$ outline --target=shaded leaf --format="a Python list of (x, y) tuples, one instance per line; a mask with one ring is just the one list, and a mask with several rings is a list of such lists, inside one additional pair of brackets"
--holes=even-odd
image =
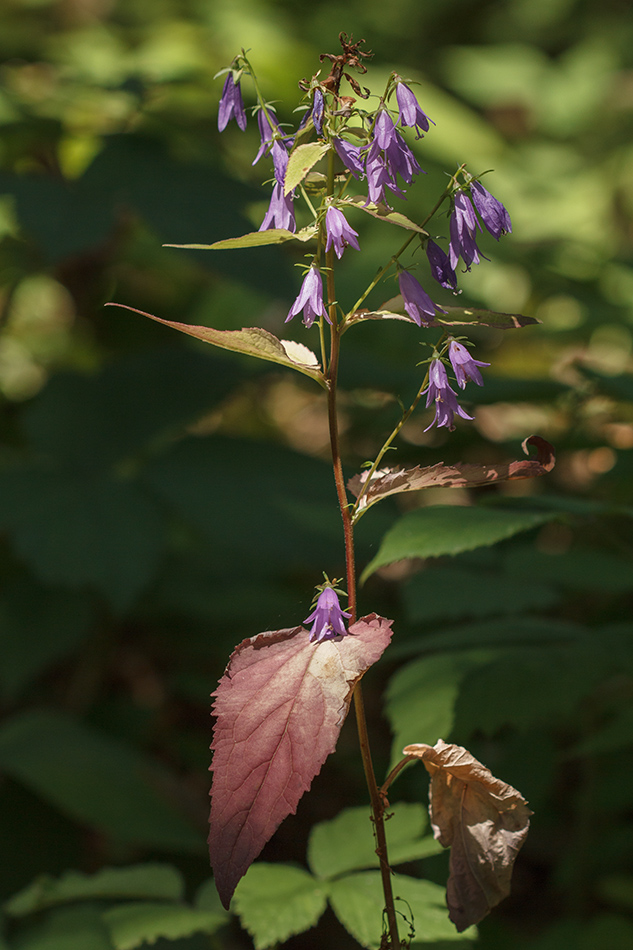
[(330, 143), (318, 142), (312, 142), (295, 147), (290, 153), (286, 170), (284, 184), (284, 195), (288, 195), (306, 176), (313, 167), (331, 148)]
[(227, 908), (237, 883), (287, 814), (294, 813), (300, 799), (334, 748), (351, 700), (353, 688), (365, 671), (381, 656), (391, 637), (391, 623), (373, 614), (352, 625), (348, 636), (315, 644), (310, 642), (308, 632), (301, 627), (267, 632), (243, 641), (235, 650), (215, 694), (214, 713), (217, 717), (214, 732), (213, 782), (209, 841), (210, 857), (219, 894)]
[(38, 920), (24, 932), (15, 937), (11, 944), (11, 950), (115, 950), (107, 928), (98, 909), (91, 906), (62, 907), (46, 915), (43, 920)]
[(256, 950), (262, 950), (275, 944), (285, 942), (289, 937), (303, 932), (316, 925), (328, 904), (324, 886), (302, 868), (284, 864), (254, 863), (236, 889), (234, 900), (234, 908), (240, 918), (242, 925), (252, 936)]
[(240, 330), (219, 330), (209, 327), (190, 325), (163, 319), (129, 306), (115, 303), (109, 303), (105, 306), (118, 306), (147, 317), (155, 321), (218, 347), (280, 364), (298, 371), (314, 379), (325, 387), (325, 381), (320, 368), (292, 357), (278, 338), (262, 328), (244, 328)]
[[(310, 834), (307, 857), (309, 866), (315, 875), (322, 878), (331, 878), (345, 872), (379, 867), (369, 807), (361, 806), (342, 810), (333, 820), (321, 822), (313, 827)], [(392, 866), (436, 853), (440, 848), (428, 832), (427, 814), (420, 804), (402, 802), (389, 806), (387, 828), (389, 859)]]
[(431, 777), (430, 790), (430, 816), (435, 836), (444, 847), (451, 847), (450, 874), (447, 886), (447, 900), (450, 918), (460, 932), (483, 919), (509, 892), (514, 861), (527, 836), (531, 811), (518, 791), (495, 777), (464, 748), (439, 739), (434, 747), (424, 744), (414, 744), (404, 747), (403, 754), (421, 759)]
[[(498, 312), (480, 308), (465, 308), (445, 306), (446, 314), (439, 312), (425, 325), (431, 327), (445, 327), (478, 325), (500, 329), (506, 329), (519, 328), (530, 325), (538, 324), (540, 321), (535, 318), (521, 314)], [(378, 320), (387, 319), (404, 320), (408, 322), (415, 322), (405, 313), (403, 300), (400, 294), (384, 303), (381, 308), (375, 311), (368, 311), (360, 310), (351, 315), (349, 322), (368, 319)]]
[(368, 472), (357, 474), (348, 481), (347, 487), (356, 497), (361, 496), (356, 509), (362, 511), (383, 498), (398, 493), (432, 487), (479, 487), (497, 482), (538, 477), (553, 470), (555, 463), (554, 450), (550, 443), (538, 436), (530, 436), (521, 444), (525, 454), (529, 454), (529, 445), (537, 449), (537, 459), (511, 461), (493, 465), (482, 465), (471, 463), (456, 463), (452, 465), (441, 463), (426, 467), (417, 466), (411, 469), (396, 468), (379, 470), (375, 472), (367, 489), (363, 491)]
[[(406, 933), (406, 921), (412, 922), (415, 934), (411, 945), (427, 944), (431, 941), (461, 941), (474, 939), (476, 935), (474, 931), (464, 934), (458, 934), (448, 920), (443, 890), (440, 886), (432, 882), (394, 873), (391, 879), (401, 935)], [(330, 902), (337, 917), (343, 925), (362, 946), (374, 950), (380, 947), (384, 923), (383, 918), (384, 896), (379, 872), (369, 871), (341, 877), (329, 883)]]
[(415, 558), (425, 558), (458, 553), (493, 544), (519, 533), (539, 526), (556, 518), (556, 512), (521, 508), (479, 508), (464, 506), (430, 506), (407, 512), (384, 536), (379, 551), (362, 573), (361, 583), (380, 568), (400, 560)]
[(220, 240), (211, 244), (192, 243), (188, 244), (165, 244), (162, 246), (175, 248), (204, 250), (211, 249), (218, 250), (248, 248), (285, 243), (292, 240), (306, 242), (317, 236), (319, 230), (314, 227), (307, 227), (295, 233), (285, 229), (269, 229), (262, 231), (250, 232), (239, 237)]
[(109, 932), (113, 944), (116, 950), (130, 950), (144, 943), (153, 943), (160, 937), (172, 940), (189, 936), (197, 932), (212, 934), (227, 921), (227, 915), (222, 911), (209, 911), (192, 908), (184, 904), (150, 901), (124, 903), (102, 912), (102, 918)]
[(363, 195), (347, 198), (346, 203), (359, 209), (379, 220), (383, 220), (408, 230), (416, 231), (424, 235), (428, 235), (428, 232), (400, 212), (394, 210), (382, 203), (376, 204), (368, 201)]
[(105, 868), (92, 875), (70, 870), (57, 879), (43, 874), (4, 904), (4, 909), (10, 916), (21, 917), (60, 904), (82, 900), (150, 897), (177, 900), (183, 897), (184, 885), (180, 872), (170, 864), (145, 864), (119, 868)]
[(0, 770), (25, 785), (71, 818), (96, 828), (118, 840), (160, 848), (197, 853), (201, 845), (199, 835), (161, 793), (162, 787), (173, 787), (173, 776), (148, 756), (59, 712), (50, 709), (27, 711), (4, 721), (0, 729)]

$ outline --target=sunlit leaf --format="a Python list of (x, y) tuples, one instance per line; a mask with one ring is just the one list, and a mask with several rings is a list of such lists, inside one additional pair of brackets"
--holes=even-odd
[[(451, 327), (479, 325), (499, 329), (507, 329), (518, 328), (540, 323), (536, 318), (520, 314), (499, 312), (478, 308), (445, 306), (446, 314), (436, 312), (435, 317), (425, 325), (431, 327)], [(350, 316), (349, 323), (369, 319), (375, 320), (390, 319), (404, 320), (408, 322), (415, 322), (404, 312), (404, 304), (402, 296), (398, 295), (384, 303), (379, 309), (372, 311), (359, 310)]]
[(288, 195), (306, 176), (316, 163), (330, 150), (331, 146), (325, 142), (312, 142), (295, 147), (290, 153), (286, 170), (284, 184), (284, 195)]
[(351, 700), (353, 688), (365, 671), (381, 656), (391, 637), (390, 622), (373, 614), (356, 622), (346, 637), (311, 644), (308, 632), (301, 627), (264, 633), (243, 642), (235, 649), (216, 692), (213, 710), (216, 717), (213, 745), (213, 782), (209, 841), (210, 859), (219, 893), (226, 908), (238, 882), (285, 817), (296, 810), (299, 800), (334, 749)]
[(281, 864), (255, 863), (249, 869), (246, 875), (237, 886), (233, 904), (243, 926), (252, 936), (256, 950), (261, 950), (285, 941), (292, 936), (303, 932), (316, 924), (326, 908), (327, 898), (323, 885), (302, 868)]
[(430, 797), (430, 816), (435, 836), (444, 847), (451, 847), (450, 874), (447, 886), (447, 900), (450, 918), (460, 932), (482, 920), (510, 891), (510, 881), (516, 857), (527, 836), (531, 812), (524, 798), (513, 788), (495, 777), (464, 748), (439, 739), (434, 747), (419, 743), (406, 746), (402, 754), (420, 758), (431, 776)]
[(259, 247), (269, 245), (280, 244), (295, 240), (302, 242), (306, 242), (317, 236), (318, 231), (317, 227), (308, 227), (296, 232), (292, 232), (285, 229), (270, 229), (248, 233), (239, 237), (225, 239), (209, 244), (192, 243), (188, 244), (166, 244), (162, 246), (175, 248), (205, 250), (209, 249), (222, 250)]

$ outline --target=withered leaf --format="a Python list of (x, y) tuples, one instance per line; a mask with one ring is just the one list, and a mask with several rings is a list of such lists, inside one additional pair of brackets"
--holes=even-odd
[(510, 893), (510, 882), (515, 859), (528, 833), (530, 812), (525, 799), (514, 788), (498, 779), (464, 748), (439, 739), (434, 747), (424, 744), (413, 744), (405, 747), (402, 753), (421, 759), (431, 777), (429, 813), (435, 837), (444, 847), (451, 847), (449, 879), (447, 885), (447, 902), (450, 918), (460, 932), (484, 918), (494, 906)]
[(294, 358), (291, 344), (287, 347), (275, 336), (262, 328), (255, 327), (236, 330), (220, 330), (210, 327), (193, 325), (167, 320), (126, 305), (115, 303), (107, 303), (106, 306), (116, 306), (137, 313), (169, 327), (221, 348), (277, 363), (296, 370), (314, 379), (326, 388), (325, 380), (317, 361), (316, 365), (304, 362), (302, 358)]
[[(399, 468), (382, 469), (375, 473), (369, 486), (361, 497), (357, 510), (361, 511), (389, 495), (431, 487), (476, 487), (502, 481), (538, 477), (551, 471), (555, 464), (554, 447), (541, 437), (534, 435), (523, 440), (522, 447), (527, 456), (530, 445), (537, 449), (537, 458), (508, 461), (494, 465), (481, 465), (473, 463), (456, 463), (452, 465), (441, 463), (426, 467), (417, 466), (411, 469)], [(366, 480), (367, 472), (351, 477), (347, 485), (352, 494), (359, 496)]]
[(372, 613), (352, 625), (347, 636), (312, 644), (307, 631), (302, 627), (266, 632), (242, 642), (233, 653), (215, 694), (213, 711), (217, 719), (214, 728), (209, 849), (216, 885), (224, 907), (228, 907), (237, 883), (286, 816), (296, 811), (297, 804), (335, 746), (350, 704), (353, 688), (368, 668), (380, 658), (391, 637), (391, 622)]

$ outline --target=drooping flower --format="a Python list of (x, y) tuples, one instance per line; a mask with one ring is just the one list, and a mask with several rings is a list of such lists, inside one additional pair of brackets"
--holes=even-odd
[(454, 206), (449, 225), (450, 237), (449, 259), (451, 267), (456, 270), (460, 255), (469, 270), (472, 263), (478, 264), (480, 260), (480, 253), (475, 240), (475, 234), (477, 229), (481, 230), (473, 205), (469, 197), (462, 191), (458, 191), (454, 198)]
[(345, 246), (349, 245), (355, 249), (360, 250), (358, 239), (358, 233), (350, 227), (343, 213), (331, 205), (326, 212), (325, 220), (327, 237), (326, 252), (333, 245), (337, 258), (341, 259)]
[(448, 256), (440, 246), (436, 244), (433, 240), (429, 239), (426, 245), (426, 251), (430, 266), (432, 275), (437, 282), (442, 286), (448, 289), (456, 289), (457, 283), (456, 275)]
[(303, 309), (303, 322), (308, 329), (318, 317), (322, 316), (331, 323), (323, 302), (323, 288), (321, 274), (313, 264), (309, 269), (303, 281), (299, 294), (289, 312), (285, 322), (289, 321)]
[(276, 180), (274, 184), (271, 199), (268, 210), (259, 229), (261, 231), (278, 228), (287, 230), (293, 233), (296, 231), (296, 224), (294, 215), (293, 200), (292, 194), (284, 195), (284, 189), (283, 184)]
[(398, 82), (396, 86), (396, 95), (399, 111), (399, 121), (402, 126), (416, 128), (418, 133), (417, 138), (421, 137), (423, 132), (428, 131), (431, 123), (435, 124), (423, 111), (420, 107), (416, 97), (412, 90), (404, 82)]
[(387, 150), (394, 139), (396, 134), (395, 126), (391, 117), (386, 109), (381, 109), (376, 117), (374, 128), (374, 140), (380, 149)]
[(339, 157), (345, 166), (357, 180), (364, 175), (364, 160), (361, 148), (345, 141), (339, 138), (334, 138), (333, 143), (336, 151)]
[(432, 426), (445, 427), (452, 431), (454, 427), (454, 413), (467, 420), (473, 420), (458, 403), (456, 394), (449, 384), (445, 367), (440, 359), (432, 359), (429, 370), (429, 384), (423, 392), (427, 393), (426, 408), (435, 403), (435, 417), (424, 431), (428, 431)]
[(398, 173), (407, 184), (411, 183), (414, 175), (424, 173), (413, 153), (400, 133), (396, 131), (394, 139), (385, 153), (392, 173)]
[(416, 279), (407, 271), (402, 270), (398, 275), (399, 287), (403, 299), (405, 311), (416, 322), (418, 326), (427, 325), (435, 316), (436, 311), (446, 312), (439, 305), (435, 304)]
[(313, 624), (310, 633), (310, 642), (320, 642), (339, 636), (345, 636), (347, 632), (343, 618), (350, 619), (351, 613), (341, 610), (337, 593), (330, 587), (326, 587), (319, 596), (314, 611), (308, 616), (304, 622)]
[(234, 118), (239, 128), (243, 131), (246, 129), (247, 120), (242, 99), (239, 80), (234, 82), (233, 73), (229, 72), (225, 81), (221, 98), (219, 105), (218, 118), (218, 128), (221, 133), (224, 130), (231, 118)]
[(366, 160), (366, 170), (368, 189), (368, 202), (388, 204), (385, 195), (385, 188), (389, 188), (396, 196), (404, 198), (404, 194), (397, 184), (390, 172), (388, 165), (381, 150), (375, 141), (369, 150)]
[(474, 359), (466, 347), (454, 340), (452, 340), (449, 347), (449, 358), (458, 384), (463, 390), (469, 378), (478, 385), (483, 387), (483, 379), (478, 367), (490, 366), (490, 363), (479, 361)]
[(277, 139), (273, 143), (271, 151), (275, 178), (278, 183), (283, 186), (285, 179), (285, 175), (289, 158), (287, 149), (284, 143)]
[(487, 230), (498, 240), (501, 235), (512, 232), (511, 220), (507, 209), (477, 181), (473, 181), (471, 185), (471, 194), (472, 200)]
[(320, 88), (316, 88), (314, 93), (312, 113), (312, 119), (317, 136), (323, 136), (322, 126), (324, 113), (324, 98), (322, 90)]
[(257, 120), (260, 134), (261, 144), (256, 156), (251, 165), (255, 165), (260, 159), (269, 146), (273, 139), (273, 134), (279, 128), (270, 106), (268, 106), (268, 114), (261, 108), (257, 114)]

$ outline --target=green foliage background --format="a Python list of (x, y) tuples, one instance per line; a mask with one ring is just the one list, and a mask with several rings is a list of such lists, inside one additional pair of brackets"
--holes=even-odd
[[(511, 210), (515, 234), (484, 249), (491, 258), (462, 279), (464, 303), (537, 316), (540, 327), (477, 333), (478, 356), (492, 362), (483, 390), (471, 394), (477, 420), (453, 433), (428, 432), (424, 412), (408, 424), (397, 460), (414, 463), (518, 459), (521, 440), (534, 431), (556, 443), (559, 464), (548, 478), (485, 491), (433, 490), (406, 498), (411, 506), (501, 503), (529, 527), (497, 544), (449, 555), (425, 538), (422, 561), (381, 569), (361, 590), (361, 608), (395, 618), (394, 646), (365, 681), (380, 775), (405, 742), (451, 740), (466, 745), (500, 777), (522, 790), (536, 814), (515, 871), (513, 895), (479, 928), (482, 950), (629, 949), (633, 933), (633, 661), (631, 505), (633, 430), (633, 14), (626, 0), (430, 0), (350, 0), (345, 6), (323, 0), (7, 0), (0, 13), (0, 432), (0, 803), (2, 950), (125, 950), (147, 941), (181, 950), (251, 947), (251, 938), (216, 903), (205, 857), (210, 694), (234, 645), (248, 635), (301, 622), (322, 572), (342, 576), (342, 543), (328, 466), (323, 396), (308, 380), (208, 348), (105, 302), (112, 299), (172, 319), (229, 329), (255, 325), (310, 343), (301, 325), (282, 326), (298, 284), (299, 250), (274, 248), (209, 253), (166, 249), (162, 243), (207, 243), (257, 228), (268, 202), (263, 166), (250, 167), (257, 147), (256, 127), (217, 134), (218, 71), (244, 46), (283, 119), (292, 121), (299, 79), (315, 73), (320, 51), (336, 52), (339, 30), (365, 37), (375, 53), (367, 83), (377, 91), (391, 69), (419, 83), (419, 99), (437, 125), (416, 148), (427, 176), (409, 192), (408, 215), (428, 209), (456, 164), (465, 161), (473, 174), (494, 168), (489, 187)], [(327, 881), (321, 831), (308, 843), (310, 827), (366, 800), (351, 721), (312, 791), (263, 852), (299, 903), (288, 933), (319, 918), (329, 889), (331, 907), (316, 928), (290, 940), (289, 947), (358, 946), (334, 917), (345, 917), (350, 876)], [(410, 399), (420, 381), (411, 359), (417, 328), (373, 324), (346, 335), (342, 371), (345, 456), (352, 475), (398, 418), (397, 396)], [(347, 254), (339, 295), (353, 294), (391, 251), (389, 229), (375, 225), (362, 232), (363, 255)], [(359, 523), (359, 563), (366, 566), (403, 509), (388, 501)], [(428, 887), (446, 881), (446, 860), (428, 841), (403, 852), (406, 870)], [(248, 888), (238, 897), (244, 920), (265, 947), (267, 901), (248, 905)], [(392, 791), (411, 805), (426, 800), (425, 778), (411, 769)], [(426, 946), (445, 946), (440, 924)], [(372, 867), (346, 857), (343, 870)], [(347, 929), (362, 938), (362, 916)]]

